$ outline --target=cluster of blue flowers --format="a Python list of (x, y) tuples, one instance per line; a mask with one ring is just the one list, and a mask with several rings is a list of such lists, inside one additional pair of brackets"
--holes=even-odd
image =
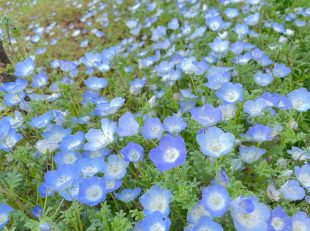
[[(280, 158), (271, 152), (272, 146), (281, 143), (281, 134), (286, 130), (297, 131), (299, 121), (295, 116), (301, 116), (310, 109), (310, 91), (302, 84), (292, 85), (293, 64), (281, 62), (266, 51), (278, 49), (290, 41), (298, 28), (306, 26), (310, 17), (310, 8), (296, 8), (294, 12), (284, 14), (281, 22), (264, 19), (262, 12), (270, 3), (258, 0), (219, 0), (219, 7), (212, 7), (199, 0), (177, 0), (173, 3), (179, 17), (169, 16), (169, 10), (161, 8), (162, 2), (136, 1), (127, 9), (133, 16), (141, 9), (152, 17), (139, 18), (131, 16), (125, 19), (128, 36), (117, 44), (100, 50), (89, 45), (90, 41), (85, 38), (78, 46), (86, 52), (76, 60), (51, 59), (48, 66), (39, 66), (40, 55), (44, 54), (59, 41), (51, 33), (61, 28), (54, 22), (45, 27), (35, 23), (28, 25), (33, 34), (24, 39), (37, 48), (32, 55), (15, 64), (16, 81), (1, 84), (0, 112), (7, 111), (9, 116), (0, 116), (0, 149), (9, 156), (18, 147), (30, 143), (35, 152), (30, 154), (35, 162), (38, 158), (46, 159), (46, 170), (37, 189), (41, 198), (60, 197), (68, 203), (75, 201), (87, 206), (100, 206), (106, 201), (117, 200), (127, 204), (135, 202), (143, 212), (143, 218), (135, 222), (133, 230), (153, 231), (177, 230), (171, 220), (170, 204), (177, 203), (171, 190), (158, 182), (147, 185), (128, 183), (127, 176), (143, 178), (143, 167), (150, 165), (162, 174), (168, 171), (178, 171), (183, 165), (191, 165), (189, 156), (199, 155), (211, 161), (203, 164), (204, 169), (214, 168), (208, 184), (200, 182), (200, 199), (188, 210), (184, 230), (200, 231), (205, 230), (222, 231), (225, 222), (232, 221), (234, 228), (239, 231), (310, 231), (309, 208), (300, 207), (299, 211), (289, 216), (281, 205), (282, 201), (309, 204), (310, 182), (310, 150), (297, 143), (287, 146), (286, 158)], [(276, 182), (267, 182), (268, 186), (257, 195), (253, 192), (238, 196), (228, 184), (236, 178), (235, 174), (242, 172), (252, 180), (250, 170), (258, 162), (269, 153), (276, 162), (272, 167), (286, 170), (271, 178), (282, 178)], [(103, 39), (105, 29), (109, 24), (109, 15), (103, 12), (109, 5), (92, 0), (79, 20), (93, 30), (85, 31), (73, 27), (60, 29), (66, 37), (78, 38), (85, 34)], [(126, 95), (118, 95), (111, 91), (114, 79), (109, 75), (121, 68), (122, 79)], [(276, 47), (265, 47), (255, 43), (263, 33), (273, 33), (278, 40)], [(39, 204), (32, 208), (32, 216), (41, 222), (40, 230), (52, 230), (51, 225), (42, 218), (44, 210)], [(15, 209), (3, 202), (0, 206), (0, 229), (9, 222), (9, 216)], [(81, 92), (74, 92), (67, 104), (78, 109), (74, 112), (60, 106), (69, 87), (77, 84)], [(133, 100), (140, 100), (142, 93), (147, 100), (143, 108), (135, 108)], [(47, 105), (39, 115), (33, 110), (33, 102)], [(248, 64), (254, 73), (250, 78), (241, 74)], [(273, 122), (280, 116), (287, 116), (285, 124)], [(101, 25), (103, 29), (93, 29), (94, 19)], [(126, 2), (118, 0), (112, 3), (116, 8)], [(79, 10), (82, 6), (76, 1), (70, 1)], [(200, 44), (201, 51), (199, 55), (194, 47)], [(282, 84), (287, 88), (278, 90), (276, 86)], [(174, 109), (165, 110), (172, 101)], [(52, 39), (42, 44), (46, 36)], [(113, 17), (119, 18), (116, 10)], [(135, 78), (125, 78), (126, 74)], [(210, 41), (205, 43), (206, 35)], [(76, 100), (74, 94), (81, 97)], [(87, 113), (81, 113), (87, 107)], [(165, 20), (160, 20), (165, 14)]]

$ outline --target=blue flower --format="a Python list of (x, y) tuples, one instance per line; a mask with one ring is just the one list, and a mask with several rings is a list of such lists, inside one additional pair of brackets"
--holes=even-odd
[(43, 128), (47, 126), (50, 122), (52, 119), (53, 118), (51, 113), (50, 112), (50, 111), (47, 112), (39, 116), (33, 117), (29, 123), (32, 126), (36, 128)]
[(47, 85), (48, 83), (48, 77), (44, 71), (40, 71), (39, 74), (35, 75), (32, 79), (32, 87), (37, 88), (41, 88)]
[(310, 92), (305, 88), (300, 88), (293, 91), (288, 94), (288, 99), (292, 105), (293, 108), (298, 111), (303, 112), (304, 112), (310, 109)]
[(261, 142), (268, 141), (272, 140), (272, 132), (273, 132), (271, 128), (267, 126), (259, 124), (256, 125), (249, 128), (246, 134), (250, 139), (250, 140), (261, 143)]
[(177, 18), (173, 18), (168, 24), (168, 28), (172, 30), (177, 30), (179, 27), (178, 19)]
[(292, 216), (291, 220), (292, 226), (292, 231), (308, 231), (310, 226), (310, 219), (307, 215), (307, 214), (301, 211), (298, 212)]
[(80, 158), (78, 162), (78, 166), (80, 173), (81, 176), (84, 177), (90, 177), (95, 175), (103, 170), (104, 166), (104, 162), (103, 158), (99, 157), (97, 158), (83, 157), (85, 158)]
[(195, 107), (190, 110), (192, 117), (192, 119), (199, 123), (201, 125), (207, 127), (215, 125), (222, 119), (222, 113), (220, 108), (216, 108), (211, 105), (207, 104), (205, 104), (201, 107)]
[(142, 146), (138, 144), (133, 142), (129, 142), (125, 147), (121, 149), (121, 152), (123, 156), (125, 161), (130, 162), (137, 162), (142, 160), (143, 158), (144, 150)]
[(95, 177), (85, 178), (81, 180), (80, 179), (79, 188), (78, 201), (84, 204), (86, 204), (90, 206), (95, 206), (106, 199), (106, 192), (105, 183), (104, 179), (101, 177), (97, 177), (93, 176)]
[(294, 201), (301, 200), (305, 197), (305, 190), (299, 185), (298, 181), (294, 180), (288, 180), (280, 187), (280, 191), (284, 198), (290, 201)]
[(114, 154), (112, 154), (108, 156), (107, 162), (104, 163), (103, 170), (105, 178), (110, 179), (120, 179), (124, 177), (126, 173), (126, 169), (129, 163), (126, 161), (125, 161), (118, 156)]
[(109, 144), (114, 141), (114, 135), (116, 128), (116, 124), (115, 122), (111, 122), (107, 119), (106, 118), (101, 120), (101, 129), (95, 129), (91, 128), (85, 135), (85, 139), (89, 142), (84, 145), (85, 150), (93, 151), (97, 151), (105, 147)]
[(225, 82), (222, 86), (216, 93), (216, 97), (217, 95), (221, 101), (222, 100), (226, 103), (233, 103), (237, 101), (242, 101), (243, 97), (242, 89), (242, 85), (238, 83)]
[(59, 166), (65, 164), (74, 164), (79, 158), (79, 153), (75, 152), (72, 152), (64, 150), (63, 151), (57, 152), (55, 156), (54, 157), (54, 162)]
[(133, 189), (125, 189), (119, 193), (115, 193), (115, 197), (120, 200), (126, 203), (128, 203), (135, 199), (140, 194), (141, 190), (141, 188), (137, 187)]
[(41, 215), (42, 217), (43, 211), (43, 210), (41, 206), (39, 205), (35, 205), (37, 206), (32, 207), (31, 212), (31, 213), (37, 220)]
[(225, 54), (229, 48), (229, 41), (227, 40), (223, 40), (219, 38), (217, 38), (211, 43), (209, 43), (210, 48), (211, 48), (216, 54), (221, 55)]
[(192, 230), (195, 231), (207, 230), (218, 231), (223, 231), (223, 230), (222, 226), (218, 223), (215, 222), (211, 220), (212, 219), (206, 216), (202, 216), (204, 217), (201, 217), (197, 224), (194, 226)]
[[(171, 224), (169, 218), (165, 217), (159, 212), (155, 212), (147, 216), (143, 219), (139, 225), (142, 231), (150, 231), (157, 230), (164, 231), (168, 231)], [(135, 226), (135, 230), (140, 230), (136, 227)]]
[(7, 128), (5, 124), (4, 125), (4, 129), (0, 129), (0, 150), (9, 151), (22, 139), (22, 135), (16, 132), (16, 129), (10, 127), (8, 131)]
[(146, 139), (160, 139), (162, 135), (163, 131), (163, 126), (159, 118), (147, 118), (144, 122), (144, 124), (142, 128), (141, 135)]
[(104, 176), (104, 180), (106, 189), (106, 193), (112, 192), (116, 190), (121, 187), (122, 183), (122, 181), (118, 179), (109, 179), (105, 177)]
[(76, 64), (70, 61), (58, 60), (58, 64), (60, 69), (64, 72), (70, 72), (74, 70), (77, 66)]
[(248, 100), (244, 103), (243, 110), (251, 116), (253, 116), (253, 117), (262, 115), (263, 112), (267, 106), (266, 101), (265, 99), (261, 98), (257, 98), (254, 100)]
[(78, 171), (75, 165), (61, 165), (58, 169), (46, 172), (44, 178), (44, 182), (47, 186), (51, 187), (53, 191), (61, 191), (66, 189), (70, 187), (77, 178), (78, 176)]
[(186, 128), (187, 124), (183, 119), (180, 114), (174, 114), (171, 116), (169, 116), (164, 119), (164, 126), (165, 130), (172, 134), (177, 134), (184, 130)]
[(240, 156), (243, 161), (247, 163), (252, 163), (259, 159), (264, 153), (265, 155), (266, 150), (264, 149), (258, 148), (254, 146), (246, 147), (248, 146), (240, 146), (239, 148)]
[(241, 211), (240, 209), (235, 210), (233, 206), (231, 211), (231, 215), (232, 215), (235, 228), (238, 231), (260, 231), (267, 230), (267, 222), (270, 216), (270, 212), (267, 206), (261, 203), (254, 197), (249, 197), (246, 199), (250, 201), (247, 202), (252, 204), (250, 205), (253, 206), (253, 210), (249, 212), (245, 211)]
[(169, 214), (170, 208), (169, 210), (169, 205), (172, 195), (170, 191), (166, 189), (161, 188), (157, 185), (153, 185), (150, 189), (139, 198), (139, 200), (144, 209), (143, 211), (146, 216), (150, 216), (153, 212), (158, 211), (162, 214), (163, 217), (167, 217)]
[(119, 119), (118, 126), (116, 131), (120, 137), (128, 136), (132, 136), (137, 134), (139, 129), (139, 125), (135, 119), (131, 112), (126, 112), (126, 113), (122, 115)]
[(28, 58), (24, 60), (24, 61), (16, 63), (15, 68), (15, 70), (14, 75), (18, 77), (28, 77), (33, 72), (35, 67), (34, 60), (32, 58)]
[(2, 229), (9, 221), (9, 214), (14, 210), (11, 207), (6, 204), (0, 204), (0, 229)]
[(197, 141), (200, 147), (201, 152), (205, 155), (217, 158), (228, 153), (232, 150), (235, 140), (234, 135), (230, 133), (226, 133), (221, 130), (220, 128), (214, 127), (210, 127), (203, 133), (196, 136)]
[(20, 93), (26, 88), (28, 83), (27, 80), (19, 78), (18, 78), (14, 81), (16, 82), (10, 82), (4, 83), (1, 85), (0, 86), (0, 90), (6, 92), (6, 93), (10, 93), (15, 94)]
[(125, 100), (124, 98), (120, 97), (116, 97), (109, 102), (102, 102), (97, 104), (95, 109), (95, 113), (99, 116), (101, 117), (111, 115), (118, 111), (119, 108), (124, 104)]
[(301, 167), (297, 166), (295, 168), (295, 174), (297, 179), (302, 185), (303, 186), (310, 192), (310, 165), (308, 164), (306, 164)]
[(310, 159), (310, 153), (309, 153), (305, 150), (302, 149), (298, 147), (293, 146), (291, 150), (287, 150), (287, 153), (291, 155), (294, 160), (298, 160), (303, 161), (309, 159)]
[(211, 215), (209, 211), (207, 211), (201, 200), (197, 202), (188, 213), (187, 216), (187, 222), (190, 224), (197, 224), (201, 217), (205, 217), (206, 216), (211, 217)]
[(219, 31), (226, 27), (226, 24), (221, 17), (222, 16), (216, 16), (212, 17), (207, 17), (206, 20), (206, 25), (213, 31)]
[(258, 85), (263, 87), (268, 86), (272, 83), (273, 79), (273, 77), (269, 72), (265, 73), (261, 71), (257, 72), (254, 76), (254, 80)]
[(268, 222), (268, 230), (273, 231), (290, 231), (291, 229), (291, 220), (283, 210), (281, 207), (277, 206), (271, 211), (271, 215)]
[(280, 63), (281, 64), (275, 63), (274, 62), (274, 67), (272, 71), (273, 75), (277, 78), (283, 78), (287, 76), (291, 71), (292, 70), (284, 65), (286, 64)]
[(74, 134), (75, 135), (70, 135), (63, 138), (59, 146), (61, 150), (72, 151), (73, 151), (77, 150), (81, 148), (84, 142), (85, 136), (84, 138), (84, 133), (80, 131), (79, 131)]
[(184, 140), (179, 136), (178, 137), (174, 137), (170, 135), (167, 135), (162, 138), (161, 139), (159, 145), (155, 148), (152, 149), (149, 154), (151, 160), (154, 164), (158, 170), (162, 172), (181, 165), (186, 159), (186, 152)]
[(145, 85), (146, 84), (146, 80), (145, 78), (141, 79), (137, 78), (134, 80), (129, 82), (130, 88), (130, 93), (134, 95), (140, 94), (142, 89)]
[(89, 79), (84, 80), (84, 84), (86, 85), (87, 89), (94, 91), (97, 91), (106, 87), (107, 85), (107, 80), (104, 78), (92, 77), (87, 78)]
[(224, 215), (228, 209), (230, 204), (230, 199), (229, 195), (227, 191), (223, 186), (217, 185), (213, 185), (211, 186), (207, 186), (209, 187), (203, 189), (202, 198), (202, 203), (205, 208), (210, 214), (213, 217), (220, 217)]

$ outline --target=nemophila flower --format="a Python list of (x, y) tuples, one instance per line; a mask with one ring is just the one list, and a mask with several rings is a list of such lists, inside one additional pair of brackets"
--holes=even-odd
[(144, 122), (144, 124), (141, 130), (141, 135), (146, 139), (160, 139), (162, 135), (163, 131), (163, 126), (159, 118), (147, 118)]
[(226, 24), (221, 17), (221, 16), (217, 15), (219, 16), (210, 17), (206, 18), (206, 25), (213, 31), (219, 31), (223, 29), (226, 25)]
[(187, 124), (183, 119), (180, 114), (174, 114), (171, 116), (169, 116), (164, 119), (164, 126), (165, 130), (172, 134), (177, 134), (184, 130), (186, 128)]
[(126, 112), (126, 113), (122, 115), (119, 119), (118, 126), (116, 130), (116, 131), (120, 137), (129, 136), (133, 136), (137, 134), (139, 129), (139, 125), (131, 112)]
[(258, 142), (260, 143), (265, 141), (269, 141), (272, 140), (273, 137), (272, 136), (273, 132), (271, 128), (267, 126), (259, 124), (256, 125), (251, 127), (250, 126), (246, 134), (247, 137), (252, 141)]
[(58, 125), (54, 125), (48, 130), (43, 132), (42, 135), (43, 138), (49, 140), (53, 141), (58, 142), (62, 141), (63, 138), (70, 135), (71, 131), (71, 129), (69, 128), (63, 128), (62, 126)]
[(13, 211), (14, 211), (9, 205), (5, 204), (1, 203), (3, 204), (0, 204), (0, 228), (2, 229), (9, 221), (9, 214)]
[(104, 178), (100, 177), (93, 176), (93, 177), (81, 179), (79, 185), (78, 201), (84, 204), (91, 206), (95, 206), (106, 199), (106, 191)]
[(192, 119), (199, 123), (201, 125), (207, 127), (215, 125), (222, 119), (222, 113), (220, 108), (216, 108), (211, 105), (207, 104), (205, 104), (201, 107), (195, 107), (190, 110), (192, 117)]
[(310, 219), (305, 212), (300, 211), (298, 212), (292, 216), (291, 220), (292, 226), (292, 231), (308, 231), (310, 226)]
[(45, 222), (39, 225), (39, 230), (42, 231), (50, 231), (51, 229), (50, 223), (49, 225), (47, 222)]
[(91, 77), (90, 77), (85, 80), (84, 81), (85, 86), (86, 84), (87, 89), (95, 91), (97, 91), (106, 87), (108, 83), (106, 79), (104, 78), (100, 78), (93, 76)]
[(142, 146), (138, 144), (133, 142), (129, 142), (125, 147), (121, 149), (121, 152), (123, 156), (125, 161), (130, 162), (137, 162), (142, 160), (143, 158), (144, 150)]
[(239, 12), (238, 9), (234, 8), (227, 8), (224, 12), (227, 18), (228, 17), (230, 19), (232, 19), (238, 16), (239, 16)]
[(45, 174), (44, 179), (44, 183), (48, 186), (54, 191), (61, 191), (66, 189), (70, 187), (77, 178), (78, 176), (78, 170), (76, 166), (72, 165), (62, 165), (55, 170), (49, 171)]
[(223, 104), (218, 107), (221, 109), (222, 115), (222, 120), (225, 121), (230, 120), (228, 119), (234, 118), (236, 112), (238, 108), (237, 107), (235, 104), (231, 103), (232, 104)]
[(41, 88), (47, 85), (48, 83), (48, 77), (44, 71), (40, 71), (39, 73), (32, 78), (32, 87), (35, 88)]
[(59, 166), (65, 164), (72, 164), (76, 162), (79, 158), (79, 153), (72, 151), (74, 152), (64, 150), (63, 151), (57, 152), (53, 159), (54, 159), (54, 162)]
[(276, 63), (274, 63), (274, 67), (272, 71), (273, 75), (277, 78), (283, 78), (287, 76), (291, 71), (291, 69), (290, 68), (285, 66), (285, 64), (281, 63), (280, 64)]
[(8, 93), (4, 94), (3, 99), (3, 103), (8, 106), (15, 106), (19, 104), (20, 108), (26, 104), (27, 103), (23, 100), (25, 97), (26, 96), (24, 92), (21, 92), (16, 94), (10, 93)]
[(242, 85), (238, 83), (225, 82), (222, 86), (216, 93), (216, 97), (217, 95), (219, 99), (224, 101), (226, 103), (233, 103), (237, 101), (242, 101), (243, 97), (242, 89)]
[(97, 115), (102, 117), (105, 116), (111, 115), (118, 111), (119, 108), (124, 104), (125, 100), (124, 98), (120, 97), (116, 97), (109, 102), (103, 102), (96, 105), (95, 112)]
[(107, 162), (104, 162), (104, 165), (102, 170), (104, 173), (105, 178), (110, 179), (120, 179), (124, 177), (126, 173), (126, 169), (128, 166), (129, 162), (125, 161), (118, 156), (114, 154), (112, 154), (108, 156)]
[(254, 80), (258, 85), (263, 87), (268, 86), (272, 83), (273, 79), (273, 77), (269, 72), (265, 73), (261, 71), (257, 72), (254, 76)]
[(115, 197), (120, 200), (126, 203), (128, 203), (135, 199), (140, 194), (141, 190), (141, 188), (137, 187), (133, 189), (125, 189), (119, 193), (115, 193)]
[(168, 24), (168, 28), (172, 30), (177, 30), (179, 27), (179, 23), (177, 18), (173, 18)]
[(130, 93), (134, 95), (140, 94), (140, 93), (142, 89), (145, 85), (146, 83), (146, 79), (144, 78), (141, 79), (137, 78), (134, 80), (129, 82), (130, 88)]
[(209, 127), (204, 133), (196, 135), (196, 139), (200, 147), (200, 151), (205, 155), (217, 158), (228, 153), (232, 150), (235, 140), (234, 135), (230, 133), (227, 133), (223, 132), (220, 128), (214, 127)]
[(157, 230), (164, 231), (168, 231), (170, 227), (171, 223), (169, 218), (163, 216), (160, 212), (157, 211), (147, 216), (143, 219), (139, 225), (141, 227), (135, 227), (135, 230), (150, 231)]
[(221, 55), (225, 54), (229, 48), (229, 41), (227, 40), (223, 40), (219, 38), (217, 38), (211, 43), (209, 43), (209, 46), (216, 54)]
[(249, 116), (253, 116), (253, 117), (262, 115), (264, 110), (265, 110), (267, 106), (266, 104), (266, 100), (262, 98), (257, 98), (253, 100), (249, 100), (244, 103), (243, 109), (247, 114), (248, 112)]
[(39, 116), (33, 117), (29, 123), (32, 126), (36, 128), (43, 128), (47, 126), (50, 122), (52, 119), (52, 115), (49, 110), (48, 112), (45, 113)]
[(70, 135), (63, 138), (60, 144), (60, 149), (68, 151), (73, 151), (77, 150), (81, 148), (84, 142), (85, 136), (84, 138), (84, 133), (80, 131), (79, 131), (74, 134), (75, 135)]
[(305, 88), (300, 88), (288, 93), (288, 99), (294, 109), (301, 112), (304, 112), (310, 109), (310, 92)]
[(295, 168), (295, 174), (297, 179), (305, 189), (310, 192), (310, 165), (308, 164), (306, 164), (301, 167), (297, 166)]
[(85, 139), (89, 142), (84, 145), (85, 150), (92, 151), (97, 151), (105, 147), (109, 144), (114, 141), (114, 135), (116, 128), (116, 124), (115, 122), (111, 122), (106, 118), (101, 120), (101, 129), (95, 129), (91, 128), (85, 135)]
[(74, 70), (77, 66), (74, 62), (61, 60), (58, 60), (58, 64), (60, 69), (64, 72), (69, 72)]
[(187, 58), (183, 58), (180, 63), (179, 63), (177, 67), (181, 70), (182, 70), (183, 73), (188, 74), (193, 74), (194, 72), (195, 66), (194, 62), (196, 61), (196, 58), (192, 56), (192, 57)]
[(233, 29), (234, 32), (238, 35), (238, 39), (242, 39), (243, 37), (249, 33), (249, 28), (247, 24), (236, 24), (234, 28)]
[(103, 170), (104, 166), (104, 159), (100, 157), (94, 158), (87, 157), (83, 157), (78, 160), (78, 164), (77, 165), (80, 172), (80, 175), (83, 177), (90, 177), (95, 175)]
[(149, 156), (151, 160), (154, 164), (158, 170), (162, 172), (181, 165), (186, 159), (186, 152), (185, 145), (184, 141), (180, 136), (174, 137), (170, 135), (165, 135), (167, 136), (162, 137), (160, 141), (158, 146), (150, 151)]
[(238, 40), (238, 41), (235, 42), (231, 44), (230, 49), (235, 55), (240, 55), (244, 50), (244, 44), (243, 42)]
[(284, 210), (281, 207), (277, 206), (271, 211), (271, 215), (268, 222), (268, 230), (273, 231), (287, 231), (291, 230), (291, 221), (290, 217), (288, 217)]
[(204, 217), (201, 217), (197, 224), (194, 226), (192, 230), (195, 231), (209, 230), (216, 231), (223, 231), (223, 230), (222, 226), (218, 223), (215, 222), (211, 220), (212, 219), (206, 216), (202, 216)]
[(250, 52), (246, 52), (246, 53), (242, 55), (238, 55), (233, 58), (233, 63), (241, 65), (243, 65), (249, 62), (252, 58), (252, 56)]
[(15, 68), (15, 70), (14, 75), (18, 77), (28, 77), (33, 72), (35, 68), (35, 64), (33, 59), (32, 58), (28, 58), (24, 60), (24, 61), (16, 63)]
[(35, 145), (36, 149), (41, 153), (45, 154), (54, 152), (59, 146), (59, 143), (55, 141), (47, 139), (41, 139), (43, 140), (38, 140)]
[(258, 148), (254, 146), (246, 147), (248, 146), (240, 146), (239, 148), (240, 156), (243, 161), (247, 163), (252, 163), (256, 161), (264, 154), (265, 154), (266, 150), (264, 149)]
[(152, 31), (152, 33), (151, 40), (153, 41), (157, 41), (162, 38), (166, 35), (166, 27), (162, 26), (158, 26), (157, 28)]
[(261, 230), (259, 231), (267, 230), (268, 225), (267, 223), (270, 216), (270, 212), (267, 206), (262, 203), (261, 203), (254, 197), (247, 197), (249, 198), (245, 198), (249, 201), (246, 203), (251, 203), (252, 208), (250, 212), (232, 209), (231, 214), (233, 218), (234, 225), (236, 230), (241, 231), (256, 231)]
[(230, 198), (228, 193), (226, 189), (222, 186), (218, 185), (213, 185), (207, 187), (203, 189), (202, 198), (202, 203), (205, 208), (210, 214), (213, 217), (220, 217), (224, 215), (228, 209), (229, 207), (230, 202)]
[(259, 12), (256, 12), (256, 13), (248, 15), (248, 17), (243, 18), (244, 22), (248, 25), (251, 26), (255, 25), (259, 22), (260, 16)]
[(164, 189), (156, 185), (153, 185), (150, 189), (139, 198), (139, 200), (144, 209), (143, 211), (146, 216), (150, 216), (153, 212), (159, 211), (162, 215), (163, 217), (167, 217), (169, 214), (170, 210), (169, 205), (172, 195), (170, 191), (166, 189)]
[(275, 106), (281, 110), (290, 110), (292, 108), (292, 104), (288, 98), (288, 97), (282, 95), (278, 95), (275, 97), (278, 97), (278, 104)]
[(288, 180), (280, 187), (280, 191), (283, 197), (288, 200), (290, 201), (294, 201), (301, 200), (305, 197), (305, 190), (299, 185), (298, 181), (294, 180)]
[(13, 94), (20, 93), (26, 88), (28, 83), (27, 80), (19, 78), (18, 78), (14, 81), (16, 82), (12, 82), (2, 83), (0, 86), (0, 91), (3, 91), (7, 93), (11, 93)]
[(37, 220), (41, 215), (42, 217), (43, 211), (43, 210), (41, 206), (39, 205), (35, 205), (37, 206), (32, 207), (31, 212), (31, 213)]
[(267, 191), (267, 196), (273, 201), (278, 201), (280, 200), (281, 192), (280, 194), (279, 190), (277, 190), (274, 184), (275, 183), (270, 183), (272, 184), (269, 184), (266, 191)]
[(106, 189), (106, 193), (112, 192), (120, 188), (122, 184), (122, 181), (118, 179), (107, 179), (105, 176), (104, 179)]
[(284, 25), (276, 22), (273, 22), (271, 26), (272, 29), (276, 32), (281, 33), (285, 33), (285, 29)]
[(206, 216), (211, 217), (211, 215), (209, 211), (207, 211), (201, 200), (197, 202), (188, 213), (187, 216), (187, 222), (191, 224), (197, 224), (201, 217), (205, 217)]
[(206, 76), (208, 78), (208, 82), (204, 85), (207, 87), (213, 90), (217, 90), (220, 89), (223, 84), (230, 81), (231, 77), (231, 73), (228, 71), (226, 71), (218, 69), (218, 73), (208, 72)]

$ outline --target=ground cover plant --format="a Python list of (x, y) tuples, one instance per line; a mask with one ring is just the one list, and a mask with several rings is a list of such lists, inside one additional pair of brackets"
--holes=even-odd
[(171, 230), (216, 231), (227, 230), (250, 231), (310, 231), (310, 225), (310, 91), (310, 4), (308, 0), (289, 1), (279, 0), (117, 0), (113, 1), (95, 0), (0, 0), (0, 230), (88, 230), (121, 231), (126, 230), (159, 231)]

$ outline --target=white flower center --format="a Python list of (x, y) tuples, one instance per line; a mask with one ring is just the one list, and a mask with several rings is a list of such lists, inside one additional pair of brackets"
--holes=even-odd
[(138, 150), (132, 149), (129, 154), (129, 160), (131, 161), (135, 161), (139, 159), (139, 153), (136, 151)]
[(306, 231), (307, 229), (307, 228), (304, 223), (303, 223), (299, 221), (295, 221), (292, 226), (293, 230), (294, 231)]
[(247, 214), (243, 213), (237, 213), (236, 217), (240, 224), (246, 227), (250, 228), (255, 227), (260, 221), (261, 223), (260, 217), (256, 210), (255, 210), (252, 212)]
[(72, 164), (74, 161), (75, 163), (76, 157), (70, 153), (69, 153), (65, 155), (64, 158), (64, 163), (67, 164)]
[(303, 109), (304, 108), (304, 104), (305, 104), (303, 100), (301, 99), (297, 99), (292, 102), (294, 108), (299, 109)]
[(95, 201), (99, 200), (102, 196), (103, 193), (101, 187), (97, 185), (94, 185), (90, 187), (86, 190), (86, 198), (90, 201)]
[(213, 193), (209, 195), (207, 199), (207, 204), (214, 210), (218, 210), (222, 209), (225, 205), (225, 201), (222, 195), (218, 193)]
[(108, 165), (108, 171), (110, 174), (111, 175), (115, 176), (119, 175), (122, 169), (119, 163), (112, 163)]
[(151, 226), (150, 231), (165, 231), (165, 227), (160, 223), (156, 223)]
[(172, 163), (176, 161), (180, 154), (178, 150), (174, 148), (169, 147), (165, 152), (163, 156), (164, 161), (170, 163)]
[(274, 217), (272, 220), (271, 224), (274, 229), (277, 230), (281, 230), (283, 228), (284, 224), (283, 219), (282, 219), (279, 217)]
[(166, 202), (164, 198), (160, 196), (158, 196), (154, 198), (153, 197), (150, 203), (150, 210), (153, 211), (157, 211), (164, 212), (164, 211), (166, 208), (167, 203)]

